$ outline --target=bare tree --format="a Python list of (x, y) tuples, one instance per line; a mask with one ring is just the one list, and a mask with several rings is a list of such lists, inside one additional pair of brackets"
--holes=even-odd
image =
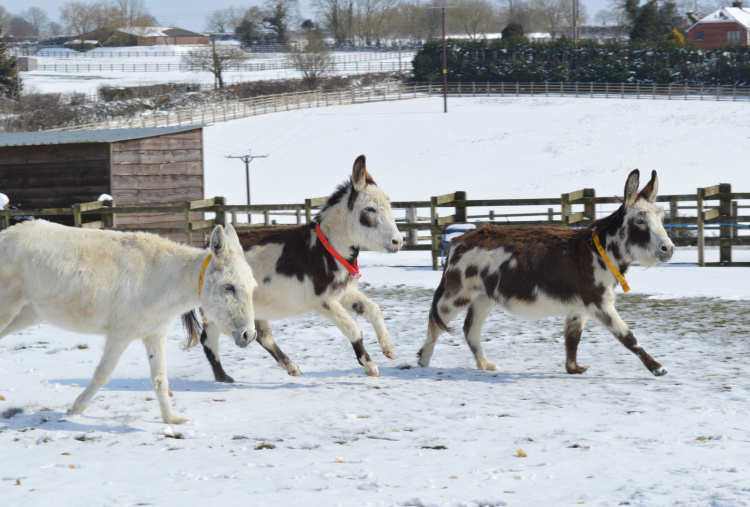
[(234, 6), (216, 10), (211, 13), (206, 20), (205, 26), (207, 30), (217, 33), (227, 33), (232, 32), (240, 25), (250, 9), (257, 9), (257, 7), (253, 7), (246, 9)]
[(288, 39), (288, 29), (298, 16), (299, 8), (298, 0), (265, 0), (263, 8), (264, 13), (263, 22), (265, 27), (273, 31), (276, 35), (277, 42), (286, 43)]
[(397, 0), (357, 0), (356, 5), (356, 12), (358, 20), (359, 31), (359, 36), (362, 37), (367, 45), (378, 43), (385, 34), (384, 30), (386, 21), (391, 11), (395, 7)]
[(44, 34), (46, 26), (49, 21), (49, 19), (45, 11), (37, 7), (30, 7), (21, 13), (21, 16), (29, 23), (32, 28), (32, 32), (34, 36), (39, 36)]
[[(573, 15), (572, 0), (533, 0), (532, 5), (536, 14), (536, 19), (540, 27), (543, 31), (548, 32), (553, 39), (558, 37), (564, 33), (568, 29), (572, 30), (573, 22)], [(587, 15), (585, 5), (579, 3), (579, 17), (578, 21), (579, 25), (586, 21)]]
[(213, 73), (215, 80), (215, 85), (221, 88), (224, 86), (223, 74), (232, 68), (236, 68), (246, 60), (246, 56), (244, 52), (235, 46), (223, 45), (217, 45), (215, 38), (213, 38), (209, 46), (197, 49), (189, 52), (183, 56), (183, 63), (188, 66), (192, 71), (207, 71)]
[(330, 53), (327, 45), (313, 34), (311, 34), (303, 48), (296, 45), (290, 45), (288, 49), (288, 57), (289, 61), (294, 68), (302, 73), (302, 80), (310, 90), (317, 88), (321, 78), (333, 71), (334, 67), (334, 61)]
[(312, 0), (312, 5), (315, 10), (322, 27), (327, 30), (334, 39), (338, 45), (350, 42), (353, 38), (354, 24), (354, 0)]
[(145, 5), (143, 0), (109, 0), (117, 16), (113, 23), (118, 27), (138, 27), (155, 26), (157, 23), (155, 18), (149, 12)]
[(0, 30), (3, 33), (7, 33), (10, 25), (11, 16), (9, 12), (2, 6), (0, 6)]
[(83, 34), (99, 29), (111, 27), (113, 21), (116, 17), (116, 12), (113, 6), (103, 1), (99, 1), (88, 4), (81, 2), (73, 1), (62, 5), (60, 8), (60, 19), (70, 34), (79, 37)]
[(472, 40), (485, 36), (489, 32), (493, 25), (495, 16), (494, 7), (486, 0), (458, 0), (454, 1), (456, 8), (451, 10), (450, 14), (454, 31), (459, 31), (467, 35)]

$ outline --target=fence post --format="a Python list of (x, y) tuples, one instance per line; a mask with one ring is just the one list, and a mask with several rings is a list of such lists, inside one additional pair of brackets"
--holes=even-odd
[(81, 207), (80, 203), (77, 203), (72, 206), (73, 209), (74, 227), (80, 228), (82, 225)]
[[(416, 224), (418, 220), (417, 213), (417, 208), (413, 206), (406, 209), (406, 222), (412, 224)], [(418, 243), (418, 229), (409, 229), (408, 232), (407, 246), (416, 246)]]
[(102, 224), (103, 228), (115, 228), (117, 224), (116, 221), (116, 216), (114, 211), (115, 205), (115, 199), (104, 201), (103, 206), (111, 209), (111, 213), (102, 214)]
[(585, 225), (588, 225), (596, 220), (596, 212), (595, 193), (595, 189), (584, 189), (584, 216), (590, 221)]
[(304, 203), (305, 211), (306, 222), (308, 223), (312, 221), (312, 216), (311, 212), (312, 208), (311, 199), (305, 199)]
[(732, 230), (733, 228), (731, 224), (733, 220), (732, 213), (731, 184), (719, 184), (719, 214), (721, 218), (721, 223), (726, 225), (720, 225), (720, 263), (727, 264), (732, 262), (732, 246), (731, 241), (733, 238)]
[(705, 264), (704, 250), (705, 246), (704, 229), (704, 214), (703, 209), (704, 205), (705, 189), (701, 188), (697, 188), (697, 236), (698, 258), (698, 265), (704, 268)]
[(215, 215), (215, 225), (222, 225), (222, 227), (226, 227), (226, 212), (222, 209), (217, 211), (216, 207), (226, 205), (226, 197), (214, 197)]
[(467, 222), (467, 216), (466, 203), (467, 195), (465, 191), (458, 191), (454, 193), (455, 213), (455, 222), (459, 223), (463, 223)]
[(430, 211), (431, 235), (431, 244), (432, 266), (433, 271), (437, 271), (439, 267), (438, 265), (439, 247), (439, 238), (438, 240), (439, 231), (437, 211), (437, 197), (432, 196), (431, 199)]
[(191, 217), (191, 212), (190, 201), (184, 201), (184, 210), (186, 222), (186, 226), (187, 244), (193, 247), (193, 235)]
[(568, 227), (569, 219), (570, 202), (569, 198), (569, 194), (561, 194), (561, 222), (563, 227), (566, 228)]

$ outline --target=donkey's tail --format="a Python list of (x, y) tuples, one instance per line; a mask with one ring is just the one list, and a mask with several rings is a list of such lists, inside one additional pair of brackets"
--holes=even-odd
[(436, 337), (438, 329), (449, 333), (453, 333), (454, 329), (445, 324), (439, 314), (438, 308), (442, 297), (445, 291), (445, 276), (443, 275), (439, 285), (434, 294), (433, 300), (429, 314), (429, 332), (430, 336)]
[(200, 323), (197, 317), (195, 309), (182, 315), (182, 323), (187, 335), (186, 340), (182, 348), (186, 350), (195, 346), (200, 342), (200, 336), (202, 331)]

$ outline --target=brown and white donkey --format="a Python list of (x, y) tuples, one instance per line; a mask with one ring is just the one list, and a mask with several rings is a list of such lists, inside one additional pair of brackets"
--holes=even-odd
[[(361, 250), (395, 253), (402, 247), (403, 240), (393, 217), (388, 197), (375, 183), (365, 166), (365, 156), (361, 155), (355, 160), (351, 178), (337, 188), (311, 223), (306, 225), (239, 232), (238, 236), (248, 262), (258, 283), (253, 296), (258, 341), (289, 375), (300, 375), (300, 369), (281, 350), (275, 342), (268, 321), (307, 313), (316, 312), (330, 320), (351, 342), (357, 359), (368, 376), (379, 376), (379, 371), (364, 347), (362, 331), (349, 314), (362, 315), (373, 327), (383, 354), (390, 359), (397, 358), (379, 306), (357, 289), (357, 257)], [(218, 349), (220, 332), (227, 332), (212, 321), (204, 326), (200, 339), (217, 381), (233, 382), (220, 363)], [(197, 324), (194, 313), (183, 314), (183, 322), (190, 331), (189, 346), (197, 345)]]
[[(666, 375), (666, 370), (643, 349), (615, 309), (615, 288), (624, 281), (622, 274), (635, 262), (648, 266), (669, 261), (674, 253), (674, 245), (668, 237), (662, 224), (662, 210), (654, 204), (658, 185), (656, 171), (652, 172), (651, 181), (639, 192), (639, 170), (633, 170), (627, 179), (623, 204), (612, 215), (596, 221), (586, 229), (564, 229), (549, 227), (506, 227), (490, 225), (467, 233), (454, 239), (441, 281), (435, 293), (430, 312), (426, 341), (418, 353), (420, 366), (428, 366), (440, 333), (451, 329), (447, 325), (461, 310), (468, 308), (462, 331), (480, 370), (496, 370), (497, 366), (487, 359), (480, 342), (482, 325), (495, 305), (523, 318), (539, 318), (556, 315), (565, 315), (566, 371), (572, 374), (585, 372), (586, 368), (578, 365), (576, 357), (581, 335), (588, 317), (593, 316), (613, 334), (625, 347), (638, 356), (649, 371), (656, 376)], [(603, 253), (598, 252), (597, 242), (601, 245)]]

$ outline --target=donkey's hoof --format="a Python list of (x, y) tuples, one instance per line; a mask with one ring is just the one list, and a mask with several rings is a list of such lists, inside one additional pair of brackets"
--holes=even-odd
[(587, 371), (587, 367), (579, 366), (580, 365), (577, 365), (573, 366), (566, 366), (566, 370), (568, 374), (582, 374), (586, 372)]
[(383, 354), (388, 358), (393, 360), (397, 359), (397, 356), (394, 350), (386, 350), (388, 351), (383, 351)]
[(216, 376), (215, 379), (217, 382), (226, 383), (233, 383), (236, 381), (230, 376), (225, 374), (221, 376)]
[(167, 424), (177, 424), (175, 425), (182, 424), (188, 422), (188, 419), (185, 418), (173, 417), (168, 419), (164, 417), (164, 422)]
[(289, 376), (301, 376), (301, 373), (299, 369), (295, 369), (287, 372)]
[(653, 371), (652, 372), (653, 375), (658, 377), (663, 376), (667, 374), (667, 370), (665, 368), (661, 367), (660, 367)]
[(365, 370), (365, 372), (368, 376), (377, 377), (380, 375), (378, 370), (377, 367), (367, 370)]

